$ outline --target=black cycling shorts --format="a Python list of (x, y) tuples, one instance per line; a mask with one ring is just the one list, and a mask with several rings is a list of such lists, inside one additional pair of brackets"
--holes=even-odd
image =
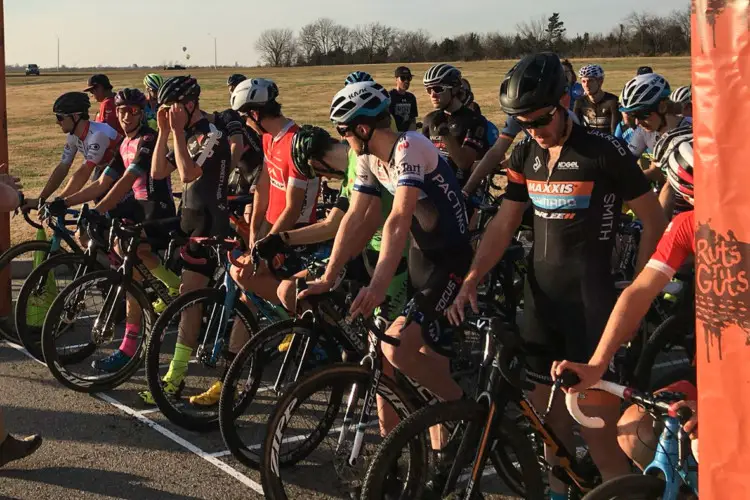
[[(188, 237), (227, 237), (229, 232), (229, 221), (228, 214), (217, 209), (213, 211), (201, 211), (182, 207), (180, 227)], [(190, 243), (183, 253), (183, 268), (200, 274), (210, 278), (214, 275), (218, 263), (216, 258), (211, 252), (209, 248), (195, 243)]]
[(552, 363), (556, 361), (567, 360), (580, 363), (587, 363), (595, 350), (614, 306), (616, 298), (613, 290), (611, 294), (602, 293), (595, 307), (576, 300), (565, 301), (558, 298), (551, 298), (540, 289), (533, 272), (529, 272), (526, 278), (521, 336), (526, 343), (530, 353), (526, 360), (528, 378), (533, 382), (551, 385), (552, 381), (550, 374)]
[(414, 306), (416, 312), (413, 316), (413, 321), (421, 325), (425, 343), (437, 353), (450, 356), (453, 338), (452, 331), (444, 312), (453, 302), (459, 291), (464, 278), (470, 267), (473, 257), (472, 248), (467, 244), (457, 248), (425, 252), (413, 245), (410, 249), (408, 259), (409, 276), (415, 292), (411, 300), (407, 303), (404, 314)]
[[(152, 248), (164, 249), (167, 248), (170, 240), (170, 233), (179, 229), (179, 223), (175, 223), (146, 226), (145, 232), (151, 243)], [(174, 205), (152, 201), (145, 200), (138, 202), (142, 209), (145, 221), (151, 221), (176, 217)]]

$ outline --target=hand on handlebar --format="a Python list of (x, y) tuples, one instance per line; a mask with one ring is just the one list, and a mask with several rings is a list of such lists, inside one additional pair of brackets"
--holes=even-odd
[(683, 400), (671, 405), (670, 410), (677, 412), (679, 408), (686, 407), (692, 409), (692, 416), (683, 426), (683, 430), (687, 432), (691, 440), (698, 439), (698, 430), (697, 428), (698, 424), (697, 401), (687, 401)]
[(301, 300), (309, 296), (320, 295), (330, 292), (336, 282), (332, 279), (328, 279), (324, 276), (319, 279), (307, 282), (307, 288), (299, 293), (297, 299)]
[(50, 214), (54, 216), (65, 216), (68, 206), (64, 199), (58, 197), (53, 201), (47, 204), (47, 208)]
[(350, 314), (353, 319), (359, 316), (366, 318), (371, 316), (376, 308), (384, 302), (386, 297), (386, 294), (385, 290), (380, 290), (379, 287), (368, 286), (360, 289), (357, 296), (350, 307)]
[(261, 259), (270, 259), (274, 257), (283, 250), (286, 246), (282, 239), (280, 234), (276, 233), (277, 234), (271, 234), (256, 242), (254, 246), (254, 250)]
[(582, 392), (594, 385), (600, 380), (606, 371), (607, 366), (602, 366), (590, 364), (575, 363), (570, 361), (565, 360), (563, 361), (557, 361), (553, 362), (551, 370), (551, 376), (554, 381), (560, 378), (566, 369), (576, 374), (581, 381), (572, 387), (562, 387), (563, 391), (570, 393)]
[(461, 288), (452, 305), (447, 309), (446, 314), (451, 324), (455, 326), (462, 324), (465, 318), (465, 309), (468, 301), (473, 312), (477, 314), (479, 313), (477, 293), (477, 282), (473, 280), (465, 280), (462, 285)]

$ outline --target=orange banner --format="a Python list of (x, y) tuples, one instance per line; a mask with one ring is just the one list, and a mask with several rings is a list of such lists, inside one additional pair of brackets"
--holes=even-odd
[(693, 0), (692, 65), (695, 146), (696, 220), (696, 293), (700, 479), (700, 499), (750, 500), (750, 195), (750, 139), (747, 122), (750, 117), (750, 0)]

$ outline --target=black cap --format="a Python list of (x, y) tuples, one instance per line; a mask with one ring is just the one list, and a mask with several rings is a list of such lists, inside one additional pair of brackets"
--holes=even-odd
[(109, 79), (106, 75), (102, 74), (96, 74), (89, 77), (88, 82), (88, 86), (84, 90), (84, 92), (90, 92), (95, 86), (100, 85), (106, 89), (111, 89), (112, 87)]
[(653, 73), (653, 69), (649, 66), (642, 66), (638, 68), (636, 75), (650, 74)]
[(403, 76), (412, 76), (411, 72), (409, 68), (405, 66), (400, 66), (398, 67), (397, 67), (394, 73), (395, 78), (396, 77)]

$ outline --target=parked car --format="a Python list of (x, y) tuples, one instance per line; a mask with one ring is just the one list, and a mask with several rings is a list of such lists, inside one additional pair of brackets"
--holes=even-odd
[(26, 67), (25, 71), (25, 75), (28, 76), (32, 75), (39, 76), (40, 76), (40, 72), (39, 68), (37, 64), (28, 64)]

